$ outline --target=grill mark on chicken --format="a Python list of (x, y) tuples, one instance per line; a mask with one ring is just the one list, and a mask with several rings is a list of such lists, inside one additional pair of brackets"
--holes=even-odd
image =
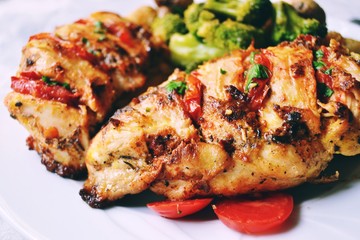
[(242, 103), (246, 103), (248, 101), (247, 97), (248, 96), (239, 90), (239, 89), (232, 85), (230, 85), (225, 87), (226, 90), (225, 91), (230, 95), (233, 100), (240, 101)]
[(26, 65), (27, 67), (31, 66), (36, 62), (34, 60), (30, 58), (26, 58)]
[(219, 142), (227, 153), (230, 155), (228, 156), (232, 156), (234, 152), (236, 149), (233, 144), (235, 140), (232, 138), (228, 138), (230, 139), (224, 139)]
[(177, 144), (178, 140), (177, 140), (173, 137), (171, 133), (167, 133), (165, 132), (164, 134), (158, 133), (160, 134), (152, 135), (148, 136), (147, 140), (147, 144), (149, 149), (149, 151), (152, 156), (152, 157), (156, 157), (166, 154), (164, 153), (168, 153), (173, 149), (174, 149)]
[(353, 119), (353, 116), (351, 112), (346, 105), (343, 104), (339, 102), (336, 102), (336, 106), (335, 113), (334, 111), (335, 116), (341, 119), (345, 119), (349, 121), (351, 123)]
[(109, 121), (115, 128), (118, 128), (120, 126), (122, 122), (119, 120), (114, 118), (110, 118)]
[(290, 66), (290, 69), (293, 74), (294, 77), (301, 77), (305, 75), (305, 65), (303, 63), (299, 62), (296, 63)]
[(275, 104), (274, 109), (278, 114), (284, 121), (281, 128), (276, 129), (274, 133), (272, 134), (271, 139), (276, 142), (283, 143), (292, 143), (299, 140), (309, 138), (310, 132), (305, 122), (302, 118), (302, 116), (299, 110), (289, 107), (285, 107), (281, 108)]
[(96, 186), (93, 186), (90, 191), (83, 189), (80, 190), (79, 194), (84, 201), (88, 203), (91, 207), (96, 208), (104, 208), (111, 204), (112, 202), (104, 199), (100, 196), (96, 194), (97, 190), (96, 191)]

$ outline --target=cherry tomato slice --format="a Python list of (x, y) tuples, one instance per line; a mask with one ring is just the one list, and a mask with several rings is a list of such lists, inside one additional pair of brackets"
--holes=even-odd
[(167, 218), (173, 218), (171, 219), (179, 218), (195, 213), (206, 207), (214, 199), (210, 198), (204, 198), (202, 199), (197, 199), (178, 201), (168, 201), (154, 202), (147, 204), (147, 207), (158, 213), (160, 215)]
[(12, 77), (11, 82), (11, 87), (14, 91), (19, 93), (32, 95), (32, 96), (46, 100), (51, 100), (61, 102), (73, 106), (79, 105), (80, 95), (76, 93), (73, 93), (65, 88), (61, 86), (51, 86), (47, 84), (40, 80), (31, 80), (25, 77), (24, 78)]
[(265, 232), (281, 225), (290, 215), (293, 209), (293, 199), (291, 195), (280, 193), (274, 193), (261, 198), (254, 199), (238, 198), (221, 200), (214, 205), (213, 208), (218, 217), (225, 225), (234, 230), (244, 233), (248, 233), (252, 234)]

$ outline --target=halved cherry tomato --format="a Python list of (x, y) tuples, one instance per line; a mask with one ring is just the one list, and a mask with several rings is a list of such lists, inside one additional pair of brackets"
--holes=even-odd
[(245, 233), (260, 233), (268, 231), (282, 224), (290, 215), (293, 209), (293, 199), (291, 195), (280, 193), (276, 193), (265, 196), (265, 197), (253, 199), (245, 198), (223, 199), (212, 206), (216, 214), (225, 225), (234, 230)]
[(197, 212), (206, 207), (213, 199), (211, 198), (205, 198), (201, 199), (197, 199), (178, 201), (168, 201), (154, 202), (147, 204), (147, 208), (148, 207), (159, 214), (160, 215), (167, 218), (180, 218)]

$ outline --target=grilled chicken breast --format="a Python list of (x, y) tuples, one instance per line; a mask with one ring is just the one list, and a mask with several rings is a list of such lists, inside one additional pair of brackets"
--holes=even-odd
[(264, 49), (249, 49), (236, 51), (229, 55), (204, 64), (189, 74), (176, 70), (166, 82), (156, 87), (149, 88), (147, 92), (134, 99), (128, 106), (119, 110), (93, 139), (86, 155), (86, 164), (89, 174), (80, 195), (91, 207), (101, 207), (128, 194), (136, 194), (148, 188), (172, 200), (180, 200), (203, 196), (220, 195), (230, 196), (261, 191), (271, 191), (295, 186), (318, 178), (335, 154), (354, 155), (360, 153), (359, 97), (360, 66), (337, 41), (332, 40), (327, 44), (312, 36), (301, 36), (293, 42), (286, 42), (277, 46)]
[(148, 70), (156, 47), (150, 42), (150, 34), (141, 27), (132, 23), (113, 13), (105, 12), (98, 12), (74, 23), (56, 28), (54, 33), (42, 33), (32, 36), (24, 48), (19, 69), (11, 84), (13, 91), (6, 96), (5, 103), (12, 117), (18, 120), (31, 134), (27, 141), (30, 148), (37, 150), (48, 170), (55, 172), (64, 177), (77, 177), (86, 171), (84, 159), (84, 154), (91, 138), (98, 130), (106, 118), (113, 113), (114, 104), (124, 92), (133, 91), (144, 86)]

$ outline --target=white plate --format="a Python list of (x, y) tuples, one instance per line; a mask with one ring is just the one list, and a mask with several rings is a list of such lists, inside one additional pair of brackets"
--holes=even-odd
[[(333, 170), (340, 169), (344, 176), (350, 180), (328, 185), (306, 185), (292, 191), (296, 200), (295, 212), (283, 231), (267, 235), (257, 236), (242, 235), (227, 228), (217, 220), (214, 214), (208, 209), (195, 216), (179, 220), (168, 220), (158, 216), (146, 208), (145, 204), (151, 196), (147, 193), (125, 199), (121, 205), (104, 210), (91, 209), (79, 196), (78, 192), (82, 185), (81, 181), (67, 180), (46, 171), (36, 153), (28, 150), (25, 144), (27, 133), (16, 121), (12, 120), (1, 102), (0, 110), (0, 212), (26, 237), (32, 239), (90, 239), (208, 239), (302, 239), (360, 239), (360, 179), (360, 157), (340, 158), (332, 165)], [(30, 35), (43, 31), (51, 31), (55, 26), (68, 23), (98, 10), (109, 10), (125, 14), (143, 4), (151, 4), (150, 0), (136, 1), (112, 0), (104, 1), (94, 0), (66, 1), (44, 0), (29, 1), (11, 0), (0, 0), (0, 100), (9, 90), (10, 76), (15, 73), (20, 59), (21, 49)], [(342, 1), (329, 1), (321, 0), (322, 6), (329, 12), (328, 19), (329, 27), (351, 37), (359, 39), (360, 28), (346, 21), (356, 15), (359, 8), (359, 1), (347, 1), (345, 6)]]

